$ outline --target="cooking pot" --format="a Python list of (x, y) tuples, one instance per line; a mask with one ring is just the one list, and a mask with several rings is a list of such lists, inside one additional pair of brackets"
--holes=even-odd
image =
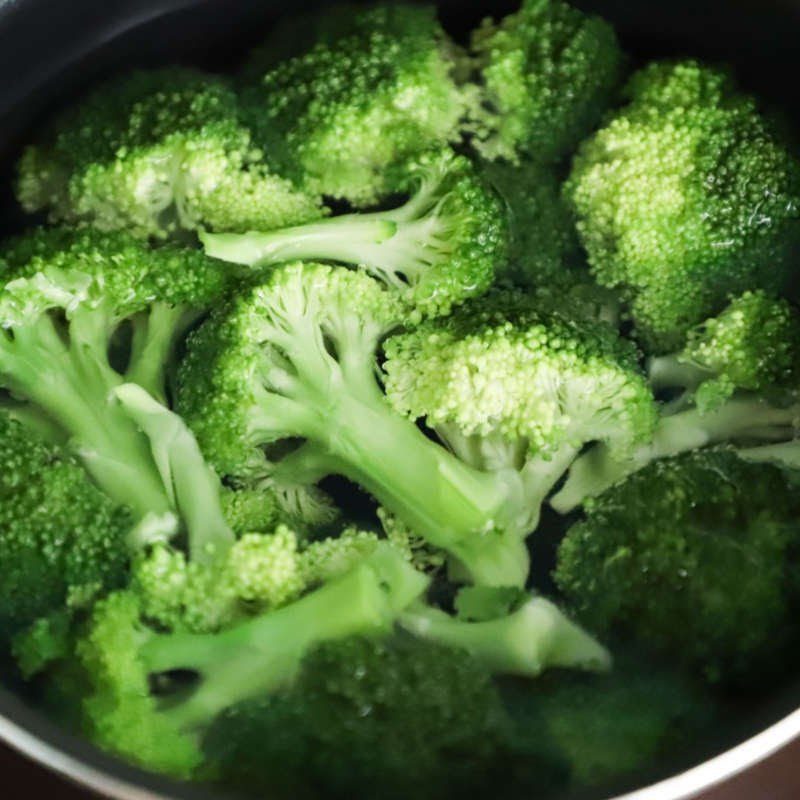
[[(19, 228), (23, 219), (13, 200), (10, 185), (18, 149), (45, 115), (68, 103), (93, 82), (123, 68), (181, 62), (220, 70), (235, 63), (279, 15), (301, 12), (319, 4), (306, 0), (126, 0), (0, 0), (0, 236)], [(579, 7), (602, 14), (616, 26), (626, 48), (636, 59), (688, 55), (733, 64), (741, 84), (784, 113), (796, 131), (800, 131), (800, 0), (573, 0)], [(694, 744), (682, 762), (657, 765), (652, 773), (629, 778), (614, 795), (614, 800), (679, 800), (689, 798), (751, 766), (800, 735), (800, 669), (796, 682), (772, 688), (766, 697), (742, 698), (733, 717), (739, 721)], [(182, 785), (139, 771), (96, 750), (89, 744), (61, 730), (33, 708), (12, 687), (0, 688), (0, 740), (48, 767), (107, 796), (124, 800), (210, 800), (221, 796), (202, 787)], [(442, 18), (451, 32), (465, 32), (487, 14), (500, 15), (514, 9), (515, 0), (439, 0)]]

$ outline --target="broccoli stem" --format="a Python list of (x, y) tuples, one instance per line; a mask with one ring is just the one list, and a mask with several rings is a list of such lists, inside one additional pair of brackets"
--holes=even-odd
[(741, 440), (779, 441), (793, 438), (800, 408), (793, 406), (784, 408), (772, 406), (760, 398), (740, 397), (731, 400), (718, 409), (704, 413), (695, 408), (661, 418), (651, 443), (637, 450), (633, 457), (623, 461), (617, 460), (606, 445), (597, 445), (575, 461), (564, 486), (550, 501), (553, 508), (563, 514), (570, 512), (588, 498), (596, 496), (653, 461), (661, 458), (670, 457), (717, 443)]
[(223, 555), (236, 539), (223, 515), (220, 499), (221, 485), (216, 474), (206, 463), (195, 438), (180, 417), (156, 401), (140, 386), (130, 383), (118, 387), (114, 393), (126, 411), (149, 438), (154, 459), (160, 469), (163, 483), (170, 490), (173, 502), (185, 524), (188, 534), (190, 558), (196, 563), (205, 563)]
[(493, 473), (482, 472), (463, 463), (444, 448), (429, 439), (410, 421), (396, 414), (379, 396), (371, 403), (346, 396), (340, 398), (336, 408), (318, 434), (331, 456), (335, 471), (365, 488), (387, 509), (430, 543), (452, 554), (475, 582), (491, 585), (525, 585), (529, 563), (524, 540), (527, 530), (519, 528), (519, 508), (524, 503), (519, 473), (511, 468)]
[(647, 373), (650, 384), (655, 390), (673, 388), (694, 389), (714, 374), (712, 371), (686, 361), (676, 354), (654, 357), (648, 360), (647, 367)]
[(264, 233), (254, 232), (243, 234), (202, 232), (201, 237), (207, 255), (229, 262), (251, 266), (264, 266), (295, 260), (312, 260), (334, 261), (361, 266), (399, 288), (403, 288), (405, 282), (415, 277), (446, 250), (446, 244), (436, 235), (442, 233), (436, 217), (417, 219), (391, 218), (391, 212), (344, 215), (311, 224)]
[(161, 403), (166, 401), (167, 372), (178, 340), (198, 315), (183, 307), (170, 305), (162, 302), (154, 302), (149, 312), (144, 312), (133, 318), (133, 333), (130, 359), (124, 378), (126, 382), (138, 384)]
[(69, 328), (76, 335), (66, 344), (50, 316), (44, 313), (34, 323), (16, 328), (14, 338), (4, 337), (0, 341), (0, 368), (6, 385), (15, 396), (25, 399), (38, 408), (60, 428), (97, 484), (115, 501), (130, 508), (137, 518), (168, 515), (172, 507), (151, 453), (147, 439), (113, 399), (110, 393), (122, 380), (104, 360), (107, 346), (107, 334), (100, 335), (100, 325), (89, 314), (73, 320)]
[(191, 729), (207, 722), (224, 709), (242, 700), (271, 690), (291, 679), (305, 654), (315, 646), (330, 640), (356, 635), (389, 631), (399, 613), (425, 591), (428, 581), (385, 544), (373, 555), (342, 577), (327, 584), (294, 603), (217, 634), (164, 634), (152, 636), (143, 646), (140, 655), (150, 673), (190, 670), (199, 673), (199, 686), (185, 699), (165, 708), (164, 712), (178, 727)]
[(608, 670), (611, 665), (610, 655), (606, 649), (579, 627), (565, 617), (555, 605), (543, 598), (534, 598), (506, 617), (482, 622), (465, 622), (453, 617), (438, 609), (416, 603), (400, 616), (400, 624), (414, 635), (468, 651), (494, 673), (535, 677), (548, 667), (581, 668), (598, 671)]
[(752, 463), (766, 463), (792, 470), (800, 470), (800, 441), (794, 439), (790, 441), (748, 448), (741, 448), (736, 451), (739, 457)]

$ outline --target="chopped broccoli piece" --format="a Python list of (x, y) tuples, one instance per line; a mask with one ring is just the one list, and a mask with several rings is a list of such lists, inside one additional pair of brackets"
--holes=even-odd
[(656, 389), (682, 389), (690, 394), (696, 406), (703, 412), (720, 408), (738, 390), (762, 392), (796, 383), (800, 363), (800, 315), (786, 300), (771, 297), (762, 291), (748, 291), (731, 301), (721, 313), (689, 331), (685, 347), (675, 354), (653, 357), (647, 365), (651, 383)]
[(587, 504), (586, 519), (572, 526), (559, 549), (556, 581), (589, 629), (601, 634), (615, 629), (715, 680), (754, 670), (760, 652), (774, 658), (790, 613), (791, 564), (787, 550), (798, 542), (797, 502), (779, 470), (766, 466), (749, 466), (731, 452), (712, 449), (654, 463)]
[[(151, 248), (122, 233), (73, 232), (62, 229), (39, 230), (7, 243), (0, 256), (5, 281), (0, 296), (0, 385), (18, 401), (15, 412), (30, 421), (38, 419), (54, 430), (83, 463), (99, 486), (118, 504), (128, 506), (136, 518), (168, 528), (174, 504), (149, 440), (114, 393), (127, 381), (136, 382), (158, 398), (166, 395), (165, 374), (173, 363), (174, 344), (193, 320), (223, 293), (229, 278), (215, 263), (198, 252), (170, 246)], [(118, 335), (126, 329), (132, 334), (121, 369), (112, 364), (109, 354)]]
[(778, 292), (786, 284), (800, 230), (800, 166), (756, 109), (754, 100), (737, 92), (727, 74), (693, 61), (652, 64), (633, 77), (626, 91), (631, 103), (581, 147), (565, 189), (578, 217), (578, 230), (599, 283), (622, 288), (630, 301), (637, 334), (655, 354), (680, 348), (688, 329), (721, 310), (729, 296), (756, 289)]
[[(140, 598), (132, 591), (117, 592), (96, 604), (88, 631), (76, 648), (92, 688), (83, 705), (89, 734), (97, 744), (142, 766), (188, 778), (202, 762), (198, 737), (222, 710), (273, 690), (292, 679), (306, 653), (323, 642), (349, 636), (390, 630), (395, 616), (426, 589), (427, 581), (388, 546), (382, 547), (343, 576), (292, 603), (215, 633), (159, 632), (147, 624)], [(171, 679), (180, 674), (196, 676), (191, 691), (185, 691)]]
[(133, 72), (99, 86), (80, 103), (54, 119), (38, 143), (28, 147), (20, 161), (17, 194), (26, 212), (48, 209), (51, 221), (93, 225), (102, 230), (124, 230), (139, 237), (166, 238), (180, 231), (268, 229), (308, 221), (324, 215), (320, 199), (298, 189), (287, 180), (271, 173), (244, 123), (235, 92), (220, 78), (174, 67), (160, 70)]
[(641, 771), (662, 759), (675, 757), (702, 731), (712, 717), (712, 706), (706, 697), (690, 683), (659, 665), (624, 655), (616, 660), (613, 672), (602, 674), (553, 673), (533, 683), (506, 683), (502, 688), (503, 699), (518, 728), (531, 737), (550, 739), (556, 752), (569, 764), (571, 781), (574, 787), (611, 787), (612, 782)]
[[(398, 4), (382, 5), (352, 12), (345, 25), (337, 24), (338, 32), (328, 26), (318, 42), (305, 53), (268, 68), (242, 96), (256, 140), (277, 172), (311, 192), (346, 199), (362, 206), (372, 204), (394, 191), (391, 168), (430, 148), (458, 140), (460, 123), (468, 105), (468, 93), (455, 82), (464, 57), (438, 25), (433, 7)], [(246, 73), (253, 75), (252, 63)]]
[(318, 223), (266, 233), (228, 234), (205, 234), (201, 236), (207, 255), (227, 261), (252, 266), (264, 266), (298, 259), (336, 261), (362, 267), (394, 289), (426, 314), (446, 314), (453, 305), (486, 291), (492, 283), (496, 270), (506, 263), (508, 232), (503, 205), (469, 160), (450, 151), (425, 153), (404, 169), (405, 185), (413, 193), (406, 203), (394, 209), (363, 214), (342, 215)]
[(590, 132), (610, 103), (623, 74), (625, 61), (612, 27), (598, 17), (589, 16), (559, 0), (523, 0), (521, 9), (497, 22), (488, 18), (473, 35), (472, 49), (482, 85), (483, 108), (477, 114), (474, 145), (485, 158), (515, 161), (523, 154), (540, 162), (552, 162), (570, 154), (581, 139)]
[[(615, 456), (602, 444), (589, 450), (572, 465), (569, 478), (550, 502), (558, 512), (566, 513), (588, 498), (595, 496), (656, 459), (676, 455), (712, 444), (728, 443), (759, 452), (759, 448), (778, 446), (785, 440), (786, 459), (791, 460), (792, 444), (800, 424), (800, 407), (796, 392), (800, 347), (800, 323), (797, 312), (784, 300), (773, 298), (760, 291), (747, 292), (735, 299), (717, 316), (690, 330), (685, 347), (676, 353), (649, 358), (648, 371), (651, 384), (657, 392), (671, 392), (678, 395), (661, 406), (660, 419), (652, 439), (624, 458)], [(772, 450), (773, 456), (763, 458), (770, 462), (778, 451)]]
[(387, 341), (384, 367), (387, 398), (397, 410), (415, 420), (422, 419), (463, 462), (498, 475), (516, 473), (524, 488), (515, 512), (523, 515), (516, 528), (526, 534), (537, 526), (540, 505), (586, 441), (602, 440), (621, 458), (650, 440), (656, 420), (655, 402), (638, 367), (636, 350), (605, 323), (585, 319), (577, 320), (513, 292), (501, 292), (462, 307), (449, 317), (427, 322), (406, 333), (397, 334)]

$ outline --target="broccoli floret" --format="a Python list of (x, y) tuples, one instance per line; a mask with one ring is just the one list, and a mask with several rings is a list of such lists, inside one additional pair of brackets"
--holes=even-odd
[(468, 104), (468, 91), (459, 87), (454, 79), (464, 58), (439, 25), (434, 7), (388, 4), (352, 12), (345, 25), (322, 26), (327, 32), (305, 53), (271, 67), (242, 95), (256, 140), (277, 172), (311, 192), (349, 200), (359, 205), (370, 205), (395, 189), (389, 168), (423, 151), (459, 139), (459, 125)]
[(323, 215), (320, 199), (297, 189), (287, 180), (272, 174), (242, 121), (236, 94), (222, 79), (175, 67), (161, 70), (134, 72), (101, 85), (80, 103), (55, 119), (38, 143), (28, 147), (19, 165), (18, 198), (27, 212), (47, 209), (52, 221), (92, 225), (103, 230), (123, 230), (140, 237), (165, 238), (185, 229), (237, 230), (266, 229), (304, 222)]
[(798, 540), (796, 499), (779, 470), (763, 465), (749, 466), (732, 452), (712, 450), (656, 462), (587, 504), (586, 519), (572, 526), (559, 549), (556, 581), (589, 629), (599, 633), (616, 630), (713, 680), (753, 671), (760, 653), (773, 659), (791, 613), (791, 564), (787, 552)]
[(509, 238), (508, 267), (502, 275), (518, 286), (528, 289), (553, 286), (559, 287), (571, 277), (578, 262), (578, 242), (571, 211), (561, 195), (559, 181), (555, 171), (530, 160), (517, 164), (501, 162), (483, 162), (482, 170), (505, 203), (508, 213), (510, 234)]
[[(97, 744), (142, 766), (187, 778), (201, 762), (198, 735), (223, 710), (245, 700), (272, 691), (292, 678), (306, 653), (323, 642), (349, 636), (390, 630), (395, 616), (426, 589), (427, 580), (409, 566), (391, 547), (383, 546), (343, 576), (292, 603), (216, 633), (163, 632), (147, 625), (141, 600), (133, 591), (117, 592), (96, 604), (88, 630), (76, 648), (92, 688), (83, 705), (89, 734)], [(195, 676), (191, 690), (172, 679), (179, 675)]]
[(800, 406), (797, 395), (798, 357), (800, 353), (800, 323), (797, 312), (785, 300), (773, 298), (760, 291), (747, 292), (735, 299), (717, 316), (690, 330), (685, 347), (677, 353), (651, 358), (648, 363), (649, 379), (655, 391), (677, 395), (661, 406), (659, 421), (652, 439), (624, 458), (612, 454), (607, 446), (601, 444), (589, 450), (572, 465), (569, 478), (550, 502), (557, 511), (565, 513), (655, 460), (714, 444), (735, 444), (753, 452), (753, 460), (780, 461), (779, 454), (785, 452), (786, 464), (790, 465), (794, 440), (800, 423)]
[(648, 368), (651, 384), (657, 389), (683, 389), (702, 412), (720, 407), (738, 390), (761, 392), (796, 383), (800, 356), (800, 315), (786, 300), (772, 297), (761, 291), (748, 291), (736, 298), (717, 316), (706, 321), (689, 332), (685, 347), (678, 353), (650, 358)]
[(102, 592), (124, 585), (127, 575), (127, 538), (134, 521), (127, 509), (113, 502), (93, 485), (80, 465), (58, 447), (45, 443), (21, 424), (0, 412), (0, 594), (0, 648), (4, 647), (14, 635), (37, 620), (65, 608), (81, 608)]
[(485, 158), (503, 158), (514, 162), (523, 154), (541, 162), (551, 162), (571, 153), (580, 140), (591, 131), (611, 101), (624, 72), (624, 58), (612, 28), (600, 18), (586, 15), (560, 0), (523, 0), (521, 9), (498, 22), (488, 19), (473, 35), (472, 48), (482, 87), (483, 107), (476, 116), (474, 145)]
[(385, 282), (426, 314), (447, 313), (453, 304), (486, 291), (491, 284), (497, 269), (505, 264), (507, 257), (508, 230), (505, 210), (499, 198), (467, 158), (445, 151), (425, 153), (403, 169), (405, 186), (414, 193), (405, 204), (394, 209), (366, 214), (343, 215), (318, 223), (266, 233), (228, 234), (205, 234), (201, 237), (208, 255), (227, 261), (250, 266), (263, 266), (297, 259), (335, 261), (362, 267)]
[[(17, 401), (15, 413), (46, 424), (64, 440), (111, 499), (130, 508), (137, 520), (164, 520), (175, 509), (149, 438), (113, 394), (126, 380), (138, 383), (158, 398), (166, 394), (165, 373), (172, 364), (172, 351), (184, 328), (221, 295), (229, 278), (222, 269), (199, 252), (167, 246), (152, 249), (122, 233), (72, 232), (62, 229), (39, 230), (8, 243), (0, 254), (4, 286), (0, 294), (0, 322), (5, 333), (0, 338), (0, 385)], [(121, 333), (131, 334), (122, 365), (112, 363), (110, 352)]]
[(212, 632), (254, 613), (280, 607), (299, 596), (306, 584), (297, 544), (296, 534), (281, 524), (270, 534), (247, 533), (236, 541), (221, 558), (206, 562), (188, 559), (182, 551), (160, 544), (155, 546), (134, 564), (131, 582), (142, 598), (143, 613), (146, 617), (174, 630), (183, 629), (199, 633)]
[(536, 772), (538, 789), (560, 771), (547, 760), (542, 739), (524, 753), (514, 753), (513, 733), (509, 718), (487, 672), (467, 655), (457, 650), (395, 637), (387, 641), (354, 638), (324, 645), (307, 657), (295, 682), (283, 692), (230, 709), (210, 729), (204, 741), (211, 767), (227, 786), (261, 795), (283, 797), (376, 798), (494, 796), (508, 783), (511, 765), (524, 759)]
[(386, 342), (384, 367), (387, 398), (397, 410), (415, 420), (421, 419), (465, 462), (483, 471), (517, 473), (523, 485), (523, 499), (514, 512), (526, 516), (517, 526), (525, 534), (537, 526), (540, 504), (587, 441), (602, 440), (620, 459), (650, 440), (656, 420), (655, 403), (637, 364), (637, 351), (605, 323), (570, 317), (554, 300), (550, 308), (514, 292), (501, 292), (466, 305), (447, 318), (427, 322), (408, 332), (395, 335)]
[(596, 277), (602, 285), (622, 288), (630, 301), (637, 334), (653, 352), (661, 353), (680, 348), (688, 329), (721, 310), (730, 296), (758, 288), (777, 293), (785, 285), (800, 230), (800, 166), (757, 110), (754, 100), (737, 92), (727, 74), (693, 61), (652, 64), (633, 77), (626, 91), (631, 103), (581, 147), (565, 189), (578, 217), (578, 230)]
[(712, 719), (712, 706), (706, 697), (690, 683), (659, 665), (624, 654), (616, 660), (613, 672), (600, 675), (569, 673), (554, 673), (532, 683), (504, 682), (501, 693), (517, 727), (531, 737), (549, 739), (568, 765), (574, 787), (605, 787), (625, 776), (629, 776), (663, 759), (676, 757)]

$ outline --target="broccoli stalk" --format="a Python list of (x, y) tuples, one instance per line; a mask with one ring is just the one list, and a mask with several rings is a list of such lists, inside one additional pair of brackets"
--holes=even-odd
[[(173, 348), (187, 321), (199, 315), (223, 290), (228, 278), (216, 264), (199, 253), (172, 246), (152, 248), (125, 235), (52, 229), (35, 231), (8, 243), (2, 254), (8, 276), (0, 295), (0, 317), (4, 331), (0, 339), (0, 386), (12, 395), (18, 418), (35, 422), (77, 455), (100, 488), (118, 504), (129, 507), (140, 524), (134, 537), (163, 536), (175, 530), (175, 511), (193, 514), (194, 503), (183, 503), (164, 476), (162, 456), (154, 448), (167, 446), (148, 434), (121, 401), (125, 382), (138, 378), (155, 397), (165, 397), (165, 372), (172, 367)], [(168, 446), (176, 451), (189, 447), (183, 460), (186, 484), (203, 479), (207, 469), (188, 437)], [(214, 521), (195, 512), (187, 526), (199, 535), (215, 538)], [(126, 352), (122, 332), (131, 325), (131, 347)], [(208, 533), (198, 533), (208, 524)]]
[(749, 291), (736, 298), (718, 315), (690, 330), (684, 347), (679, 352), (649, 358), (647, 367), (650, 384), (656, 392), (673, 392), (678, 396), (662, 405), (661, 418), (652, 441), (642, 446), (627, 459), (616, 458), (603, 446), (596, 447), (576, 461), (563, 488), (551, 501), (555, 509), (565, 514), (586, 498), (598, 495), (613, 484), (657, 459), (676, 455), (712, 444), (731, 442), (753, 446), (778, 443), (793, 439), (797, 428), (800, 406), (791, 388), (796, 381), (800, 336), (800, 318), (788, 303), (759, 291)]
[(252, 266), (262, 266), (296, 260), (336, 261), (362, 267), (413, 301), (424, 312), (447, 313), (452, 305), (468, 297), (484, 293), (491, 283), (496, 269), (505, 259), (508, 234), (504, 209), (498, 197), (466, 158), (445, 151), (422, 156), (406, 168), (410, 176), (405, 181), (416, 190), (410, 199), (399, 208), (371, 213), (345, 215), (288, 229), (240, 234), (226, 233), (201, 233), (207, 255), (227, 261)]
[(553, 603), (540, 597), (529, 600), (511, 614), (495, 619), (477, 622), (461, 621), (440, 610), (417, 603), (401, 614), (399, 621), (402, 626), (415, 635), (448, 646), (465, 650), (493, 673), (535, 677), (548, 667), (570, 667), (601, 671), (610, 670), (611, 660), (608, 651), (579, 627), (567, 619)]
[[(335, 638), (389, 631), (396, 616), (425, 590), (428, 582), (388, 545), (382, 545), (348, 573), (284, 608), (264, 614), (216, 634), (158, 633), (142, 622), (140, 599), (130, 591), (115, 594), (97, 604), (89, 630), (78, 646), (78, 653), (94, 689), (83, 705), (96, 742), (140, 764), (186, 777), (198, 765), (200, 758), (196, 735), (224, 709), (248, 698), (269, 692), (292, 678), (304, 656), (312, 647)], [(179, 691), (151, 694), (150, 685), (177, 671), (195, 673), (197, 685), (188, 693)]]
[(566, 514), (588, 499), (599, 495), (628, 476), (642, 469), (655, 460), (678, 455), (711, 445), (739, 440), (779, 442), (794, 438), (800, 413), (800, 403), (779, 408), (756, 396), (743, 396), (732, 399), (716, 410), (707, 412), (694, 408), (661, 418), (651, 442), (638, 448), (630, 458), (619, 459), (612, 454), (607, 446), (601, 444), (592, 448), (574, 462), (564, 485), (549, 501), (558, 513)]
[[(520, 476), (514, 469), (487, 473), (465, 463), (424, 435), (413, 422), (396, 414), (387, 403), (376, 380), (376, 350), (384, 333), (403, 322), (407, 312), (396, 296), (363, 273), (311, 264), (292, 264), (274, 272), (269, 282), (244, 294), (216, 314), (190, 338), (189, 351), (181, 371), (178, 405), (219, 474), (257, 481), (267, 479), (280, 486), (292, 479), (302, 482), (330, 474), (344, 475), (368, 489), (380, 504), (432, 544), (451, 553), (473, 579), (494, 584), (523, 584), (527, 575), (527, 558), (520, 521), (526, 508)], [(297, 436), (307, 443), (275, 465), (266, 460), (262, 445)]]

